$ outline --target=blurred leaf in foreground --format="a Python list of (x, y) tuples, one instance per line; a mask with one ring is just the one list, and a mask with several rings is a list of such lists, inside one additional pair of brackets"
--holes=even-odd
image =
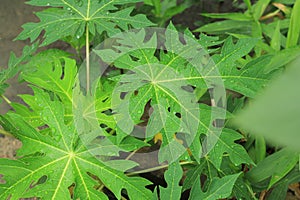
[(260, 134), (266, 137), (271, 142), (277, 144), (291, 147), (295, 150), (300, 151), (299, 140), (300, 142), (300, 103), (300, 92), (299, 88), (300, 82), (300, 57), (289, 65), (285, 73), (271, 84), (269, 88), (268, 88), (251, 104), (248, 107), (245, 111), (239, 114), (236, 119), (236, 123), (254, 134)]

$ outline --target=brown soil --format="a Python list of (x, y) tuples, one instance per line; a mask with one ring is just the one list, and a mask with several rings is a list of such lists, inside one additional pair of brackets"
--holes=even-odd
[[(39, 9), (24, 4), (25, 0), (1, 0), (0, 9), (0, 65), (0, 69), (6, 68), (9, 59), (9, 55), (12, 50), (17, 56), (20, 56), (24, 46), (30, 42), (26, 41), (13, 41), (16, 37), (22, 30), (21, 25), (27, 22), (33, 21), (37, 21), (36, 17), (34, 16), (33, 12)], [(0, 157), (13, 158), (15, 154), (15, 150), (21, 146), (21, 143), (17, 140), (10, 137), (0, 137)], [(11, 87), (6, 91), (5, 96), (12, 101), (20, 101), (16, 94), (25, 93), (29, 91), (24, 84), (19, 84), (16, 78), (9, 81)], [(0, 106), (0, 114), (6, 113), (10, 108), (8, 104), (2, 103)]]

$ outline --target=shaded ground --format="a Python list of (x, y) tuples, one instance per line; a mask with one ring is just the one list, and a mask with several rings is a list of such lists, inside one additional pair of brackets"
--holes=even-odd
[[(29, 42), (23, 41), (17, 41), (13, 42), (13, 40), (22, 30), (21, 25), (29, 21), (37, 21), (33, 13), (37, 9), (30, 6), (24, 4), (25, 0), (1, 0), (0, 9), (0, 68), (2, 69), (7, 67), (10, 52), (13, 51), (19, 56), (21, 54), (23, 47)], [(12, 138), (8, 137), (0, 137), (0, 157), (12, 158), (15, 154), (15, 150), (21, 146), (20, 142)], [(11, 85), (5, 94), (6, 97), (12, 101), (18, 101), (18, 97), (15, 95), (22, 93), (26, 93), (28, 90), (24, 84), (22, 85), (19, 84), (16, 79), (9, 80)], [(0, 114), (6, 113), (10, 108), (6, 103), (0, 104)]]

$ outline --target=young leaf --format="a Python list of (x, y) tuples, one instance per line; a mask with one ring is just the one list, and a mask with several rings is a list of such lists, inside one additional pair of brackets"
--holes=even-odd
[(1, 117), (0, 122), (3, 127), (15, 135), (15, 137), (21, 140), (23, 144), (22, 148), (18, 152), (19, 160), (14, 160), (0, 159), (0, 174), (4, 175), (3, 179), (6, 182), (0, 184), (0, 198), (5, 199), (9, 198), (14, 199), (34, 197), (39, 197), (45, 199), (81, 199), (108, 199), (104, 193), (95, 189), (96, 185), (102, 184), (110, 190), (119, 200), (121, 197), (121, 190), (125, 189), (130, 199), (149, 199), (152, 193), (144, 187), (151, 182), (144, 179), (136, 177), (130, 178), (126, 176), (121, 172), (116, 170), (105, 164), (92, 155), (80, 140), (74, 124), (64, 125), (64, 109), (63, 104), (56, 100), (52, 101), (47, 93), (41, 91), (35, 95), (37, 102), (42, 105), (43, 109), (41, 113), (44, 121), (49, 127), (48, 132), (43, 134), (32, 127), (18, 115), (12, 113)]
[(121, 5), (138, 2), (141, 0), (113, 0), (109, 1), (105, 0), (80, 0), (76, 1), (70, 0), (65, 1), (59, 0), (53, 0), (50, 2), (47, 0), (32, 0), (27, 3), (36, 6), (49, 6), (54, 7), (36, 13), (41, 22), (36, 23), (28, 23), (23, 26), (23, 32), (15, 39), (24, 40), (28, 38), (33, 41), (40, 35), (43, 30), (45, 31), (44, 37), (43, 46), (47, 45), (55, 41), (63, 38), (67, 36), (70, 36), (78, 38), (82, 37), (87, 28), (89, 32), (95, 35), (96, 32), (100, 34), (106, 31), (109, 36), (113, 35), (121, 31), (121, 29), (128, 30), (128, 24), (135, 28), (139, 28), (154, 25), (143, 15), (139, 14), (131, 17), (131, 13), (134, 7), (129, 7), (122, 10), (117, 9), (116, 5)]

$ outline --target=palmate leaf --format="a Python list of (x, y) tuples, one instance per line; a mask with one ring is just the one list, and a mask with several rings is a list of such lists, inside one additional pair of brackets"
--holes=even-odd
[[(141, 118), (144, 112), (145, 105), (149, 102), (153, 110), (149, 118), (146, 130), (146, 137), (150, 137), (157, 132), (161, 132), (163, 137), (160, 153), (160, 162), (165, 159), (169, 161), (175, 158), (176, 153), (183, 151), (186, 146), (177, 144), (174, 135), (179, 132), (188, 133), (196, 131), (197, 135), (189, 134), (185, 134), (185, 140), (188, 144), (197, 162), (201, 155), (200, 134), (212, 134), (216, 141), (220, 130), (211, 124), (216, 118), (221, 119), (225, 117), (224, 112), (213, 112), (215, 108), (206, 110), (209, 112), (202, 112), (200, 106), (195, 99), (195, 95), (192, 87), (203, 89), (210, 89), (221, 90), (224, 82), (225, 88), (235, 91), (250, 97), (254, 97), (257, 92), (262, 87), (268, 82), (272, 74), (268, 74), (262, 73), (263, 67), (270, 61), (270, 57), (267, 56), (252, 60), (245, 65), (237, 62), (238, 60), (247, 55), (256, 44), (257, 39), (242, 39), (234, 44), (231, 37), (226, 40), (220, 54), (216, 54), (210, 59), (206, 57), (205, 51), (199, 49), (193, 41), (188, 39), (190, 32), (186, 31), (186, 35), (182, 37), (186, 40), (186, 44), (179, 40), (179, 36), (174, 26), (170, 23), (166, 31), (163, 45), (166, 49), (157, 56), (157, 42), (161, 42), (160, 38), (157, 39), (155, 35), (145, 40), (146, 30), (142, 30), (138, 32), (130, 32), (123, 35), (117, 35), (119, 45), (114, 47), (118, 52), (108, 49), (95, 51), (101, 58), (108, 63), (113, 63), (116, 67), (128, 70), (131, 72), (122, 76), (119, 80), (120, 84), (115, 91), (119, 95), (121, 93), (126, 94), (124, 98), (115, 102), (116, 113), (119, 113), (118, 117), (117, 124), (125, 132), (130, 133), (134, 129), (134, 125), (141, 123)], [(228, 138), (219, 138), (223, 144), (230, 144), (234, 141)], [(251, 163), (250, 159), (245, 158), (242, 162)], [(199, 62), (202, 67), (199, 69), (195, 68)], [(237, 161), (236, 156), (232, 155), (234, 160)], [(222, 92), (219, 94), (222, 99)], [(201, 40), (205, 40), (204, 36)]]
[(55, 8), (46, 9), (36, 14), (41, 21), (37, 23), (28, 23), (23, 26), (24, 31), (16, 38), (22, 40), (29, 38), (33, 41), (38, 37), (43, 30), (45, 31), (43, 45), (47, 45), (55, 41), (68, 36), (79, 38), (83, 35), (86, 29), (95, 36), (96, 32), (100, 34), (105, 31), (106, 31), (109, 36), (113, 35), (123, 30), (128, 30), (129, 25), (135, 28), (140, 28), (153, 25), (145, 16), (140, 14), (133, 16), (130, 15), (134, 7), (129, 7), (119, 11), (116, 5), (121, 5), (138, 2), (141, 0), (65, 0), (54, 0), (50, 1), (46, 0), (32, 0), (27, 3), (36, 6), (50, 6)]
[[(144, 179), (136, 177), (130, 178), (126, 176), (121, 172), (113, 169), (91, 155), (88, 149), (83, 145), (73, 124), (66, 126), (64, 123), (64, 108), (62, 103), (56, 100), (52, 101), (49, 95), (40, 89), (35, 95), (36, 100), (44, 108), (41, 113), (44, 121), (49, 127), (49, 132), (42, 134), (27, 123), (21, 116), (11, 113), (1, 117), (1, 125), (22, 141), (23, 146), (18, 152), (19, 160), (0, 159), (0, 174), (4, 175), (3, 180), (0, 185), (0, 199), (15, 199), (33, 197), (40, 197), (44, 199), (71, 199), (71, 194), (73, 199), (109, 199), (104, 193), (93, 189), (95, 185), (104, 184), (119, 200), (121, 197), (121, 190), (125, 189), (130, 199), (149, 199), (152, 193), (144, 187), (151, 182)], [(99, 177), (99, 181), (96, 181), (95, 177)]]
[(270, 57), (266, 56), (260, 57), (249, 62), (244, 66), (236, 62), (238, 60), (249, 53), (256, 44), (258, 40), (254, 38), (245, 38), (241, 39), (234, 44), (231, 37), (226, 39), (226, 40), (222, 48), (221, 54), (214, 55), (213, 59), (224, 81), (224, 84), (226, 88), (240, 93), (246, 96), (253, 98), (256, 94), (259, 91), (268, 83), (272, 76), (263, 72), (264, 67), (270, 62)]
[[(78, 102), (76, 102), (76, 98), (80, 96), (74, 96), (74, 86), (76, 82), (77, 68), (75, 61), (69, 58), (63, 57), (67, 54), (55, 51), (49, 51), (36, 55), (22, 72), (21, 74), (22, 78), (35, 87), (41, 88), (51, 92), (61, 99), (65, 107), (65, 120), (70, 122), (74, 116), (73, 109), (77, 107)], [(98, 84), (95, 89), (95, 95), (89, 98), (89, 100), (84, 102), (82, 114), (88, 118), (96, 118), (99, 124), (102, 123), (111, 128), (115, 128), (115, 123), (113, 117), (105, 114), (103, 112), (110, 109), (111, 105), (111, 92), (113, 85), (109, 82), (104, 80)], [(34, 95), (19, 95), (31, 109), (21, 104), (13, 103), (12, 105), (16, 112), (22, 116), (29, 123), (35, 127), (42, 126), (41, 116), (39, 113), (42, 108), (36, 101)], [(47, 60), (43, 59), (46, 53)]]
[(228, 153), (229, 157), (233, 164), (237, 166), (243, 163), (250, 164), (254, 164), (254, 163), (249, 156), (244, 148), (240, 145), (234, 142), (237, 140), (241, 139), (242, 137), (241, 135), (233, 130), (225, 128), (224, 128), (220, 136), (218, 141), (214, 147), (209, 153), (208, 155), (208, 159), (212, 162), (217, 169), (221, 169), (221, 166), (222, 158), (224, 155), (224, 153)]
[[(120, 78), (120, 85), (116, 87), (114, 97), (113, 108), (115, 109), (117, 120), (117, 124), (120, 129), (128, 134), (132, 132), (135, 125), (140, 123), (146, 105), (149, 101), (153, 110), (149, 120), (144, 136), (151, 139), (156, 133), (161, 132), (163, 137), (162, 144), (159, 154), (159, 162), (167, 160), (170, 162), (176, 161), (179, 156), (185, 152), (185, 147), (176, 141), (175, 133), (180, 132), (184, 134), (186, 143), (191, 143), (197, 132), (199, 121), (199, 106), (194, 94), (182, 88), (184, 86), (188, 86), (188, 84), (184, 79), (184, 77), (171, 67), (162, 63), (154, 56), (156, 49), (157, 39), (153, 37), (144, 43), (145, 31), (141, 31), (137, 33), (131, 32), (122, 36), (118, 36), (118, 38), (122, 37), (121, 44), (125, 46), (116, 46), (124, 52), (118, 53), (111, 50), (104, 50), (96, 51), (106, 62), (113, 62), (117, 67), (131, 70), (133, 74), (127, 74)], [(171, 81), (179, 77), (184, 81), (173, 82)], [(119, 96), (123, 93), (127, 93), (123, 100)], [(126, 49), (130, 51), (130, 54), (125, 54)], [(175, 116), (179, 112), (181, 116)], [(131, 56), (137, 58), (132, 60)], [(138, 90), (138, 93), (133, 92)]]
[(179, 163), (180, 162), (175, 162), (170, 165), (169, 166), (168, 170), (166, 171), (164, 176), (168, 186), (167, 188), (160, 187), (160, 198), (163, 199), (171, 199), (173, 200), (180, 199), (181, 193), (181, 186), (179, 186), (179, 183), (182, 177), (183, 173), (182, 169)]
[(188, 171), (185, 179), (183, 185), (183, 191), (192, 188), (191, 192), (190, 199), (221, 199), (227, 197), (231, 194), (236, 195), (235, 197), (240, 197), (243, 199), (252, 199), (254, 195), (250, 188), (249, 183), (245, 183), (240, 175), (240, 167), (232, 167), (232, 162), (228, 158), (223, 160), (221, 169), (217, 169), (211, 161), (208, 156), (201, 159), (200, 163), (193, 166)]
[(210, 200), (221, 199), (229, 197), (232, 191), (232, 189), (237, 179), (241, 173), (230, 175), (220, 178), (216, 178), (218, 177), (213, 178), (206, 192), (203, 192), (201, 189), (200, 177), (197, 179), (191, 191), (190, 198), (192, 200), (199, 200), (197, 199)]

